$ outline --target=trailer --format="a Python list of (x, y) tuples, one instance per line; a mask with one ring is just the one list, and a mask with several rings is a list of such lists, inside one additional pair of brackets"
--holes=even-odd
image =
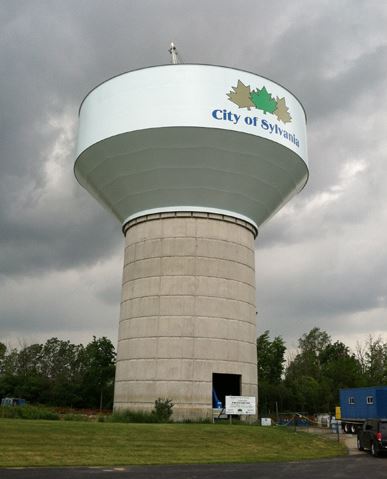
[(355, 434), (363, 425), (366, 420), (373, 419), (382, 419), (387, 418), (387, 386), (375, 386), (371, 387), (367, 387), (340, 389), (340, 416), (335, 419), (340, 419), (342, 428), (345, 433), (350, 433)]

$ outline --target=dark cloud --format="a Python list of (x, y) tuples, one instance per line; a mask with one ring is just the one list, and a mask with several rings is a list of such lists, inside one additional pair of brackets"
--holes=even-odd
[(387, 216), (385, 185), (387, 143), (384, 130), (387, 95), (384, 87), (387, 70), (386, 5), (382, 2), (287, 0), (270, 2), (190, 1), (65, 0), (0, 0), (0, 61), (2, 66), (0, 114), (0, 279), (2, 294), (0, 304), (0, 336), (9, 337), (64, 332), (66, 324), (69, 336), (84, 338), (93, 319), (94, 333), (103, 332), (115, 338), (123, 241), (119, 224), (76, 183), (72, 172), (79, 105), (90, 88), (123, 71), (169, 62), (167, 47), (174, 40), (185, 62), (221, 64), (253, 71), (279, 82), (299, 97), (308, 114), (310, 180), (305, 190), (263, 228), (257, 241), (258, 324), (291, 340), (316, 325), (341, 335), (344, 325), (363, 335), (367, 328), (387, 332), (374, 311), (384, 311), (386, 283), (384, 273), (387, 262), (384, 246), (387, 239), (382, 227)]

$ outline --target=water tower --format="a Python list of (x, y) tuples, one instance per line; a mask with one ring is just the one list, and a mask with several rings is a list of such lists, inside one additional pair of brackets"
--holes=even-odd
[(275, 82), (248, 72), (225, 67), (195, 64), (172, 64), (141, 69), (119, 75), (99, 85), (88, 94), (81, 106), (75, 175), (80, 183), (121, 222), (126, 241), (125, 247), (114, 403), (114, 409), (151, 410), (158, 397), (173, 399), (175, 418), (209, 417), (212, 413), (213, 391), (222, 402), (226, 395), (257, 396), (255, 268), (254, 263), (254, 240), (261, 225), (304, 187), (308, 178), (305, 113), (299, 101), (287, 90)]

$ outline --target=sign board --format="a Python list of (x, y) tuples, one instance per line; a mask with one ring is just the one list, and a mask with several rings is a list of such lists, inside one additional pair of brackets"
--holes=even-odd
[(256, 415), (256, 397), (240, 396), (226, 396), (226, 405), (225, 410), (226, 414), (231, 415)]

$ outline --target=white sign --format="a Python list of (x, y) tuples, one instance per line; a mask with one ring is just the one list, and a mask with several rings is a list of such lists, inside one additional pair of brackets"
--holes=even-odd
[(261, 418), (261, 426), (270, 426), (272, 425), (272, 421), (271, 418)]
[(226, 405), (225, 410), (226, 414), (231, 415), (256, 415), (256, 397), (238, 396), (226, 396)]

